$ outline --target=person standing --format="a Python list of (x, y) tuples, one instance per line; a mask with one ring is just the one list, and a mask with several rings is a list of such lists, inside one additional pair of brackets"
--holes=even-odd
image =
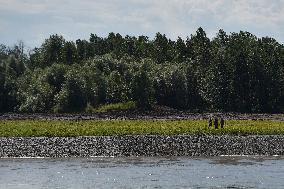
[(214, 128), (217, 129), (218, 129), (218, 118), (215, 118), (214, 121)]
[(224, 128), (224, 124), (225, 124), (223, 117), (222, 119), (221, 117), (220, 124), (222, 130)]
[(210, 116), (208, 123), (208, 128), (211, 128), (212, 126), (212, 122), (213, 124), (212, 119)]

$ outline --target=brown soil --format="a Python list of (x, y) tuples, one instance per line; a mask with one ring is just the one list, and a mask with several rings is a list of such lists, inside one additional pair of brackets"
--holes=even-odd
[(222, 117), (226, 120), (275, 120), (284, 121), (284, 114), (271, 114), (265, 113), (261, 114), (233, 113), (194, 113), (185, 111), (181, 111), (165, 107), (155, 107), (153, 110), (149, 111), (130, 110), (126, 111), (111, 111), (104, 113), (64, 113), (60, 114), (56, 113), (38, 113), (28, 114), (8, 113), (0, 114), (0, 120), (38, 119), (49, 120), (97, 120), (104, 119), (102, 120), (113, 119), (155, 119), (178, 120), (194, 120), (207, 119), (210, 117), (216, 117), (220, 118)]

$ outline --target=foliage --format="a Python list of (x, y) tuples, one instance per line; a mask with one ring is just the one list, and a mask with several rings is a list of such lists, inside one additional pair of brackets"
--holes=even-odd
[(145, 36), (132, 37), (128, 35), (124, 37), (119, 34), (111, 33), (106, 37), (100, 37), (92, 33), (89, 40), (66, 41), (61, 35), (52, 35), (38, 48), (31, 50), (29, 54), (25, 54), (25, 45), (21, 42), (13, 47), (0, 46), (0, 112), (18, 111), (23, 112), (74, 112), (91, 111), (101, 105), (134, 101), (139, 109), (150, 109), (154, 104), (192, 111), (253, 112), (267, 112), (271, 113), (284, 112), (284, 46), (271, 37), (258, 38), (249, 32), (232, 33), (228, 34), (221, 29), (212, 40), (207, 37), (206, 33), (201, 27), (196, 32), (185, 39), (179, 37), (175, 42), (159, 32), (152, 40)]
[(97, 107), (99, 108), (93, 109), (89, 106), (89, 110), (91, 110), (88, 112), (96, 112), (100, 113), (104, 112), (120, 110), (131, 110), (136, 108), (136, 103), (132, 101), (128, 101), (130, 102), (121, 103), (107, 104)]

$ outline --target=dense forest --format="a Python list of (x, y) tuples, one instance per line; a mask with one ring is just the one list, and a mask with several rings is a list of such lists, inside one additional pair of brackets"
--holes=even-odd
[(61, 35), (52, 35), (39, 47), (27, 52), (23, 43), (10, 47), (0, 44), (0, 112), (82, 112), (90, 110), (104, 104), (133, 101), (140, 109), (150, 109), (154, 105), (158, 105), (196, 112), (218, 111), (225, 112), (284, 112), (284, 46), (272, 38), (267, 37), (259, 38), (249, 32), (227, 33), (221, 29), (213, 39), (209, 39), (203, 29), (199, 28), (196, 33), (184, 39), (180, 38), (174, 41), (159, 32), (152, 40), (145, 36), (132, 37), (128, 35), (124, 37), (119, 34), (111, 33), (106, 37), (100, 37), (91, 33), (89, 40), (66, 41)]

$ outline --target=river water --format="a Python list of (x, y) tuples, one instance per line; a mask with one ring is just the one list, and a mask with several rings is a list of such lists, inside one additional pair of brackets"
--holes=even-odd
[(0, 159), (0, 189), (86, 189), (121, 188), (129, 189), (136, 188), (167, 188), (171, 189), (176, 188), (253, 188), (268, 189), (266, 188), (280, 189), (284, 189), (284, 157), (225, 157), (203, 158), (189, 158), (185, 157), (183, 158), (86, 158), (64, 159)]

